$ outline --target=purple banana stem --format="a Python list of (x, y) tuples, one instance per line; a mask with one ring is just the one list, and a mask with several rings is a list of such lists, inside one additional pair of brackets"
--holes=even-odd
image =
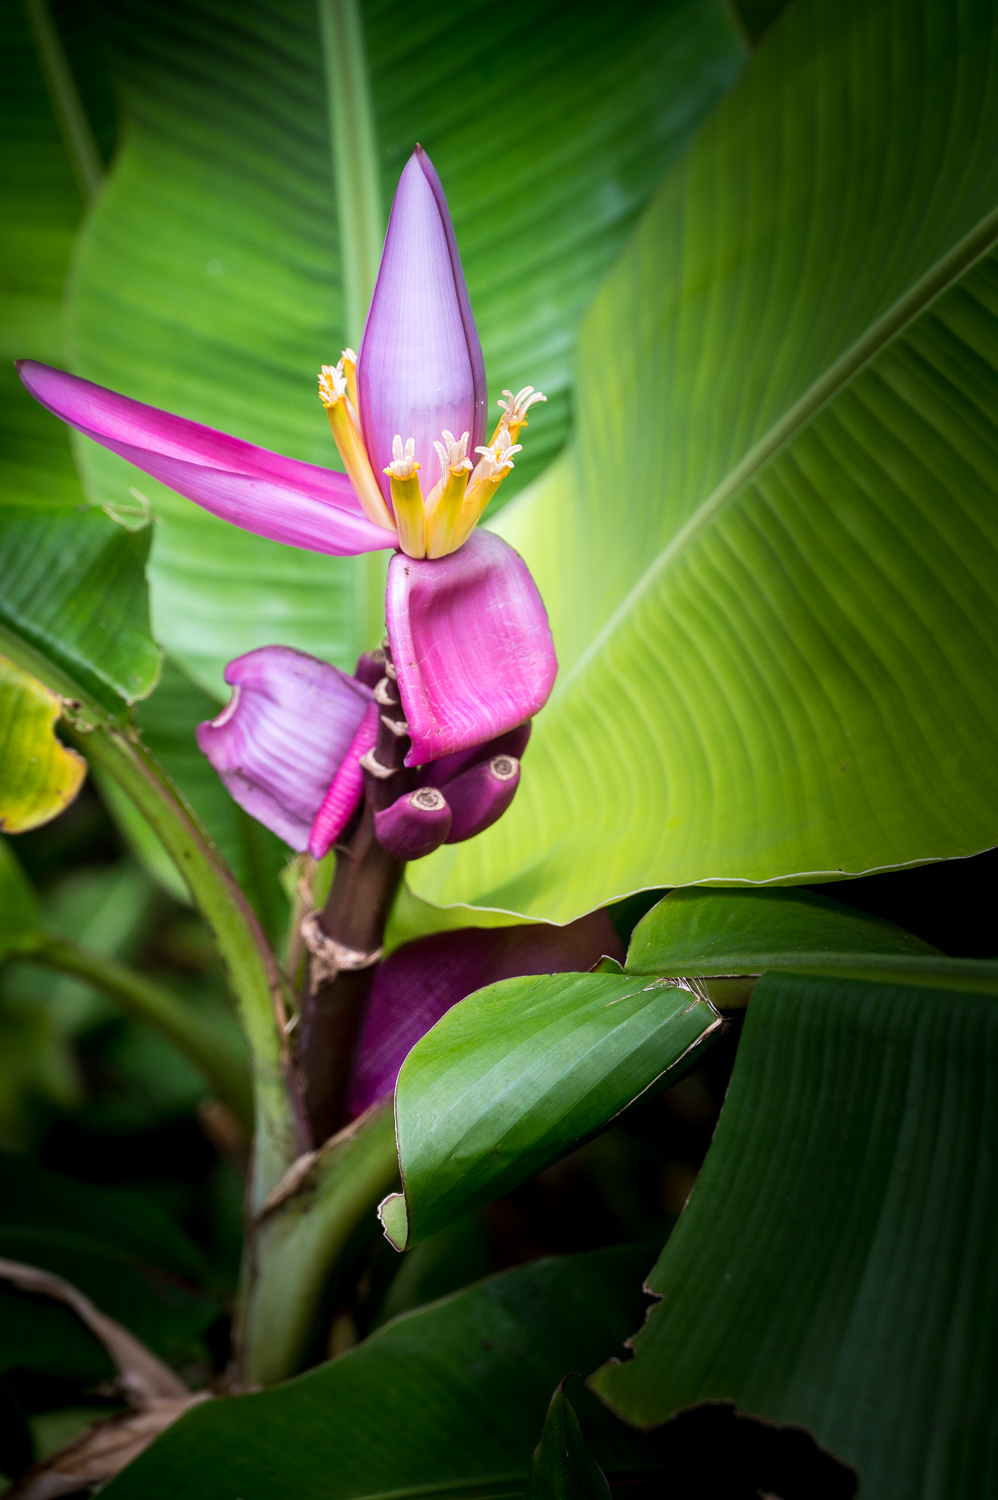
[(512, 802), (520, 780), (520, 762), (514, 757), (503, 755), (476, 764), (445, 785), (444, 792), (451, 808), (451, 827), (445, 842), (451, 844), (462, 842), (484, 831), (500, 818)]
[(443, 794), (435, 788), (424, 787), (403, 795), (387, 808), (374, 814), (375, 835), (382, 848), (394, 858), (403, 861), (412, 861), (428, 855), (446, 841), (451, 827), (451, 810)]
[(542, 924), (486, 929), (470, 928), (432, 935), (401, 946), (377, 969), (355, 1061), (350, 1113), (355, 1116), (393, 1091), (402, 1062), (415, 1043), (457, 1002), (486, 985), (508, 977), (564, 971), (587, 972), (604, 954), (622, 961), (625, 953), (608, 915), (600, 910), (560, 928)]

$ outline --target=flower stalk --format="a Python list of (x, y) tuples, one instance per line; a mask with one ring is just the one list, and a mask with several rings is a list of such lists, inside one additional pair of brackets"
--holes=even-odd
[(404, 862), (383, 848), (376, 835), (375, 818), (412, 787), (415, 777), (405, 766), (408, 737), (387, 637), (383, 643), (385, 675), (375, 689), (380, 711), (376, 745), (363, 759), (364, 795), (356, 826), (345, 842), (337, 846), (335, 874), (323, 910), (304, 923), (301, 931), (311, 954), (298, 1043), (298, 1057), (303, 1079), (304, 1098), (314, 1144), (319, 1145), (347, 1124), (353, 1061), (389, 914), (404, 872)]

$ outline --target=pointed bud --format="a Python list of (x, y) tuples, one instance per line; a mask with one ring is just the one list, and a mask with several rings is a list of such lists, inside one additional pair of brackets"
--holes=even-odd
[(374, 818), (375, 834), (383, 849), (397, 860), (409, 861), (421, 858), (437, 849), (447, 838), (451, 825), (451, 810), (443, 794), (437, 789), (424, 787), (400, 797), (390, 807), (376, 813)]
[(378, 277), (356, 366), (363, 436), (385, 500), (390, 498), (390, 481), (383, 471), (391, 464), (393, 435), (413, 436), (423, 496), (433, 488), (436, 465), (433, 444), (445, 427), (455, 433), (469, 432), (472, 450), (484, 439), (487, 400), (484, 361), (446, 200), (436, 171), (419, 146), (402, 172), (391, 213)]

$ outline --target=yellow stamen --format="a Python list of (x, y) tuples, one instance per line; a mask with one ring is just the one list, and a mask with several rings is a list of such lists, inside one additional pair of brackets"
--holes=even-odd
[(526, 386), (514, 395), (512, 391), (507, 389), (502, 392), (507, 399), (498, 401), (497, 405), (502, 408), (504, 413), (492, 436), (489, 447), (494, 446), (503, 427), (509, 431), (511, 443), (515, 444), (522, 428), (528, 426), (526, 414), (530, 407), (539, 402), (546, 402), (548, 398), (531, 386)]
[(433, 443), (440, 461), (441, 479), (426, 501), (426, 536), (427, 556), (434, 558), (446, 555), (457, 547), (457, 530), (472, 463), (466, 456), (469, 433), (465, 432), (458, 440), (449, 431), (443, 430), (444, 443)]
[(522, 450), (521, 445), (511, 443), (509, 430), (501, 423), (496, 437), (488, 447), (479, 447), (475, 451), (481, 455), (481, 460), (472, 473), (465, 496), (456, 530), (455, 546), (461, 546), (465, 542), (502, 481), (514, 466), (512, 455)]
[(425, 510), (417, 473), (420, 467), (414, 457), (414, 439), (409, 437), (403, 450), (401, 435), (396, 435), (393, 440), (393, 460), (383, 471), (390, 478), (393, 509), (401, 548), (409, 557), (422, 558), (426, 556), (425, 533)]
[(356, 375), (357, 355), (352, 349), (348, 348), (342, 351), (339, 365), (342, 369), (345, 377), (348, 398), (353, 408), (359, 428), (359, 416), (360, 408)]
[(373, 522), (389, 530), (395, 531), (395, 525), (374, 475), (364, 443), (347, 398), (348, 380), (342, 359), (336, 367), (323, 366), (319, 378), (319, 391), (339, 453), (365, 513)]

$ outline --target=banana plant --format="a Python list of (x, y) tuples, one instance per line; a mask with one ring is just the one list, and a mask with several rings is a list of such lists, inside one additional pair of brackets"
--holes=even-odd
[[(703, 0), (627, 6), (615, 20), (547, 5), (528, 57), (514, 17), (353, 4), (120, 6), (103, 22), (129, 126), (107, 175), (56, 25), (32, 0), (30, 41), (88, 211), (73, 242), (64, 352), (26, 336), (11, 410), (60, 455), (32, 494), (14, 465), (0, 576), (10, 831), (55, 814), (91, 768), (143, 857), (172, 869), (215, 938), (247, 1043), (250, 1090), (163, 995), (105, 963), (86, 972), (173, 1036), (253, 1130), (233, 1364), (223, 1393), (192, 1407), (112, 1482), (115, 1497), (239, 1489), (240, 1496), (608, 1492), (604, 1476), (661, 1477), (686, 1461), (678, 1412), (721, 1403), (805, 1438), (802, 1481), (891, 1498), (982, 1493), (992, 1467), (994, 1195), (986, 1159), (997, 973), (798, 887), (976, 853), (998, 843), (994, 771), (998, 449), (994, 425), (998, 9), (992, 0), (798, 0), (780, 16)], [(310, 1373), (327, 1297), (376, 1205), (388, 1241), (404, 1254), (571, 1152), (743, 1027), (730, 1094), (700, 1181), (661, 1257), (620, 1254), (512, 1273), (394, 1323)], [(218, 803), (294, 855), (290, 926), (280, 949), (209, 831)], [(214, 789), (202, 815), (189, 762), (154, 753), (161, 650), (206, 711), (186, 735)], [(638, 891), (665, 890), (624, 949), (604, 907)], [(17, 951), (65, 970), (88, 962), (27, 921)], [(780, 1458), (757, 1444), (743, 1480), (781, 1494)], [(660, 1298), (628, 1360), (643, 1275)]]

